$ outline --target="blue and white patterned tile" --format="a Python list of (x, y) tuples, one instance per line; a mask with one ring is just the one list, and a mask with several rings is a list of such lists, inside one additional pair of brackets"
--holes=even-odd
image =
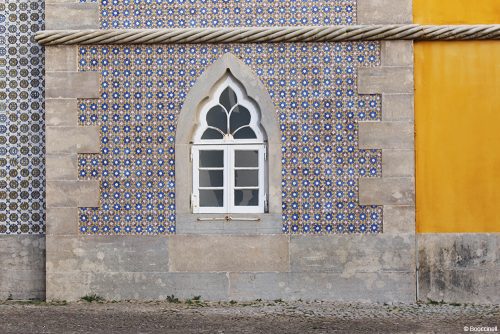
[(99, 0), (80, 0), (80, 2), (99, 2), (101, 27), (105, 29), (171, 28), (216, 27), (233, 27), (298, 26), (347, 25), (356, 24), (356, 0), (333, 0), (329, 1), (309, 0)]
[(158, 234), (175, 232), (175, 153), (174, 148), (177, 117), (189, 89), (206, 67), (226, 52), (231, 52), (249, 66), (262, 80), (274, 102), (282, 133), (282, 185), (283, 229), (284, 233), (377, 233), (382, 231), (382, 206), (359, 206), (358, 201), (358, 177), (381, 177), (381, 150), (358, 150), (357, 120), (381, 120), (381, 100), (379, 95), (358, 95), (356, 85), (357, 67), (379, 66), (380, 46), (375, 42), (354, 43), (277, 44), (137, 46), (97, 46), (80, 48), (80, 70), (101, 72), (102, 78), (101, 97), (96, 100), (80, 100), (80, 121), (82, 125), (99, 125), (102, 132), (102, 153), (97, 155), (81, 155), (79, 164), (81, 179), (98, 179), (102, 180), (101, 207), (82, 209), (80, 213), (80, 229), (83, 234)]
[(44, 114), (43, 110), (44, 62), (43, 48), (34, 41), (34, 33), (43, 28), (44, 2), (39, 0), (8, 0), (0, 3), (0, 75), (1, 79), (0, 92), (0, 234), (21, 234), (44, 233), (45, 206), (44, 169)]

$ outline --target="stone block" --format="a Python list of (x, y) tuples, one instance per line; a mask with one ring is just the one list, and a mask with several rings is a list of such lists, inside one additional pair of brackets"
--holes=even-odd
[(357, 24), (409, 24), (413, 22), (412, 11), (412, 0), (357, 0)]
[(414, 146), (414, 127), (412, 123), (402, 122), (358, 122), (359, 149), (406, 149), (413, 150)]
[(359, 94), (398, 93), (403, 93), (412, 94), (414, 89), (413, 71), (413, 67), (373, 67), (369, 68), (358, 68), (358, 92)]
[(463, 233), (440, 233), (438, 234), (419, 234), (417, 239), (419, 258), (419, 273), (418, 278), (419, 300), (426, 301), (430, 300), (463, 303), (496, 304), (500, 303), (500, 297), (498, 293), (500, 272), (500, 233), (479, 233), (475, 234)]
[(413, 177), (415, 168), (414, 167), (414, 150), (404, 150), (382, 149), (382, 177)]
[(169, 259), (168, 252), (168, 237), (149, 236), (144, 238), (133, 236), (59, 236), (47, 235), (47, 272), (73, 272), (77, 273), (88, 272), (98, 273), (119, 272), (167, 272)]
[(413, 41), (396, 40), (398, 41), (381, 41), (381, 66), (404, 66), (413, 67), (414, 60), (413, 47)]
[(44, 235), (0, 235), (0, 265), (1, 271), (8, 270), (22, 271), (26, 270), (45, 271), (45, 240)]
[(45, 295), (45, 237), (42, 235), (0, 235), (0, 300), (10, 299), (44, 299)]
[(45, 81), (46, 85), (45, 98), (99, 98), (99, 72), (46, 72)]
[(46, 203), (47, 207), (99, 207), (99, 181), (46, 181)]
[(47, 0), (44, 2), (52, 4), (53, 3), (80, 3), (80, 1), (78, 0)]
[(45, 99), (46, 126), (48, 127), (53, 126), (70, 127), (74, 127), (78, 125), (77, 99)]
[(403, 122), (406, 121), (412, 123), (414, 120), (414, 94), (382, 94), (382, 121), (399, 121)]
[(76, 72), (78, 69), (78, 51), (76, 46), (46, 46), (45, 49), (45, 70), (48, 72), (61, 71), (65, 71)]
[[(192, 211), (190, 206), (192, 186), (192, 175), (193, 175), (191, 163), (187, 164), (183, 164), (184, 168), (176, 168), (176, 193), (175, 197), (176, 203), (176, 215), (187, 214), (191, 214)], [(191, 145), (177, 144), (176, 142), (175, 151), (175, 161), (177, 162), (181, 161), (186, 162), (190, 162)]]
[(87, 272), (85, 273), (78, 273), (72, 272), (68, 273), (50, 272), (46, 272), (46, 299), (48, 302), (53, 301), (78, 301), (82, 297), (91, 294), (91, 285), (90, 280), (92, 273)]
[(88, 294), (96, 294), (108, 300), (164, 300), (168, 296), (173, 295), (182, 300), (199, 296), (206, 300), (220, 301), (228, 299), (228, 290), (229, 282), (226, 273), (180, 273), (130, 272), (98, 273), (87, 272), (78, 274), (62, 272), (47, 273), (47, 300), (62, 300), (75, 301)]
[(414, 203), (415, 191), (414, 178), (401, 177), (397, 178), (359, 178), (359, 205), (413, 205)]
[(77, 156), (76, 154), (68, 155), (58, 155), (46, 154), (46, 180), (78, 180), (78, 169)]
[(328, 235), (322, 236), (292, 236), (290, 242), (291, 272), (332, 272), (341, 273), (344, 278), (354, 276), (358, 273), (399, 272), (409, 272), (415, 269), (415, 240), (413, 235), (387, 236), (383, 234), (376, 235), (341, 235), (333, 237)]
[(221, 214), (176, 214), (176, 234), (228, 234), (235, 235), (278, 234), (282, 233), (282, 219), (281, 215), (275, 214), (231, 214), (235, 219), (255, 218), (259, 218), (259, 221), (245, 220), (223, 221), (198, 221), (198, 218), (220, 218), (225, 216)]
[(86, 153), (100, 153), (100, 147), (99, 128), (96, 126), (92, 126), (80, 127), (77, 126), (73, 127), (46, 127), (46, 148), (47, 154), (63, 154)]
[(406, 233), (415, 234), (415, 206), (400, 206), (384, 205), (383, 210), (383, 235), (402, 235)]
[(289, 271), (289, 257), (288, 253), (289, 237), (285, 235), (258, 235), (252, 236), (210, 235), (174, 235), (169, 242), (170, 272), (202, 272), (206, 271), (213, 272), (238, 271)]
[(74, 207), (66, 208), (60, 208), (48, 207), (46, 213), (46, 228), (48, 236), (58, 235), (66, 235), (75, 236), (79, 234), (78, 225), (78, 208)]
[(26, 270), (2, 269), (0, 272), (0, 301), (9, 299), (16, 300), (45, 300), (45, 288), (46, 284), (45, 279), (45, 270)]
[(74, 1), (59, 1), (55, 3), (51, 2), (45, 4), (45, 24), (47, 30), (68, 30), (91, 29), (100, 29), (99, 20), (99, 16), (100, 16), (98, 3), (74, 3)]
[(415, 272), (391, 272), (369, 273), (359, 273), (346, 277), (340, 273), (306, 273), (302, 272), (280, 273), (271, 272), (255, 273), (248, 272), (246, 273), (229, 273), (229, 279), (230, 283), (229, 298), (233, 300), (254, 300), (258, 298), (266, 300), (282, 299), (287, 300), (320, 300), (342, 302), (403, 302), (407, 303), (415, 302)]

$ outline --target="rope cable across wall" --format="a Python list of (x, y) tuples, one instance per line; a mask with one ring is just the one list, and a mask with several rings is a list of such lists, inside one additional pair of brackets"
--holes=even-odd
[(183, 44), (206, 43), (253, 43), (302, 42), (331, 42), (369, 40), (432, 40), (500, 40), (500, 24), (486, 25), (429, 25), (406, 24), (402, 25), (363, 25), (341, 26), (303, 27), (246, 27), (224, 28), (192, 28), (160, 29), (82, 30), (49, 30), (38, 32), (35, 39), (42, 45), (62, 45), (115, 44)]

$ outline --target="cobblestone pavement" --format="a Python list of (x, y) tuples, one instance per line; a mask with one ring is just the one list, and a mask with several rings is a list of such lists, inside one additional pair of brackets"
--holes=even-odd
[(206, 303), (200, 300), (178, 302), (99, 302), (55, 303), (19, 302), (9, 301), (0, 303), (0, 334), (17, 333), (217, 333), (347, 333), (454, 333), (475, 332), (486, 326), (500, 328), (500, 306), (436, 304), (386, 305), (350, 303), (260, 301), (244, 303)]

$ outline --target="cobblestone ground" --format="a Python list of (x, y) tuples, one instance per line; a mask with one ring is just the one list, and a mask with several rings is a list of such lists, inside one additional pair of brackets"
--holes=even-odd
[(244, 303), (207, 303), (197, 300), (180, 302), (100, 302), (54, 303), (20, 302), (9, 301), (0, 303), (0, 334), (17, 333), (218, 333), (364, 333), (454, 333), (475, 332), (486, 326), (500, 328), (500, 306), (433, 304), (387, 305), (348, 303), (260, 301)]

